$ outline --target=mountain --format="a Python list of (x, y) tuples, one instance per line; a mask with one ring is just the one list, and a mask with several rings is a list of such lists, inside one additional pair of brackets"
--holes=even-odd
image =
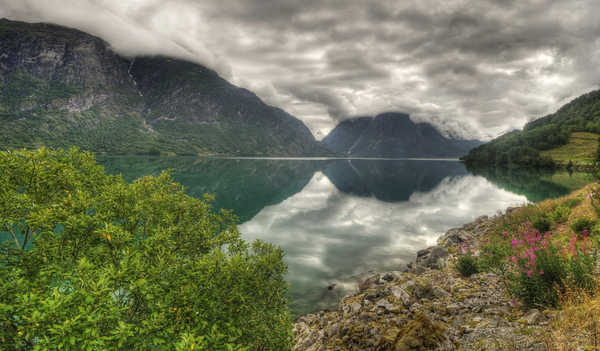
[(370, 157), (456, 157), (464, 155), (471, 149), (482, 143), (475, 140), (465, 140), (449, 139), (440, 134), (433, 126), (427, 123), (414, 123), (407, 114), (397, 113), (384, 113), (373, 118), (369, 117), (360, 117), (343, 121), (324, 138), (322, 143), (333, 151), (346, 155)]
[(247, 155), (286, 155), (293, 156), (323, 154), (327, 151), (317, 143), (309, 129), (299, 120), (280, 109), (267, 105), (251, 92), (228, 83), (212, 70), (194, 63), (165, 57), (123, 57), (116, 53), (101, 39), (77, 30), (54, 25), (17, 22), (2, 19), (0, 23), (0, 119), (3, 127), (0, 133), (0, 148), (35, 147), (43, 146), (64, 147), (75, 145), (87, 150), (117, 154), (152, 153)]
[(569, 143), (573, 133), (581, 132), (600, 133), (600, 89), (580, 96), (567, 104), (554, 113), (528, 123), (521, 131), (512, 131), (472, 150), (463, 159), (467, 164), (475, 166), (520, 166), (551, 167), (555, 166), (555, 160), (545, 151), (556, 149)]

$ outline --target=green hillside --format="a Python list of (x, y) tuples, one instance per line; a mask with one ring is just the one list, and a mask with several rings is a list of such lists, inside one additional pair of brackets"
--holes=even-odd
[(586, 132), (575, 132), (571, 134), (568, 144), (559, 147), (541, 152), (542, 157), (551, 157), (555, 163), (559, 165), (567, 165), (570, 161), (578, 165), (592, 165), (596, 157), (596, 152), (598, 145), (599, 134)]
[[(560, 150), (556, 149), (569, 144), (572, 133), (582, 132), (593, 133), (600, 133), (600, 89), (581, 96), (560, 108), (557, 112), (534, 121), (527, 124), (522, 131), (516, 131), (508, 133), (490, 142), (472, 150), (469, 154), (461, 158), (468, 164), (478, 166), (518, 166), (553, 167), (558, 164), (552, 158), (556, 157), (559, 164), (570, 148)], [(591, 152), (595, 152), (596, 148), (592, 146)], [(549, 150), (555, 150), (554, 152), (543, 152)], [(580, 141), (574, 142), (579, 145)]]

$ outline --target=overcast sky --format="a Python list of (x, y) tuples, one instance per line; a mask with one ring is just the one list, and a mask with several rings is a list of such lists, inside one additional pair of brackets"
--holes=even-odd
[(527, 121), (553, 111), (569, 99), (599, 87), (600, 81), (600, 1), (590, 0), (215, 0), (0, 0), (0, 16), (16, 20), (50, 22), (78, 28), (104, 38), (119, 52), (126, 55), (167, 54), (191, 59), (216, 70), (227, 79), (256, 93), (269, 103), (281, 107), (304, 121), (319, 139), (344, 118), (390, 111), (408, 112), (416, 120), (432, 121), (449, 133), (489, 138), (509, 129), (522, 127)]

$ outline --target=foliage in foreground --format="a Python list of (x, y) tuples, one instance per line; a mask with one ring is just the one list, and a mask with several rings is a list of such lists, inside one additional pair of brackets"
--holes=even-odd
[(589, 238), (578, 239), (574, 234), (570, 240), (568, 249), (562, 249), (554, 243), (551, 232), (543, 234), (526, 222), (521, 231), (512, 236), (513, 255), (507, 258), (508, 264), (505, 275), (506, 280), (509, 290), (515, 298), (529, 306), (557, 305), (559, 301), (559, 295), (568, 289), (577, 289), (591, 292), (594, 288), (593, 274), (598, 255), (597, 246), (593, 247)]
[[(468, 275), (472, 272), (494, 272), (502, 277), (514, 304), (524, 304), (529, 307), (555, 307), (559, 305), (563, 294), (569, 291), (577, 291), (583, 294), (593, 294), (596, 287), (595, 270), (598, 262), (600, 246), (600, 237), (595, 229), (596, 219), (587, 216), (596, 214), (600, 203), (600, 187), (586, 187), (584, 194), (557, 201), (548, 201), (543, 204), (526, 206), (506, 214), (495, 223), (494, 232), (483, 245), (476, 250), (468, 249), (459, 257), (456, 267), (461, 274)], [(584, 202), (579, 197), (583, 195), (587, 198)]]
[(286, 297), (287, 285), (283, 279), (286, 267), (282, 260), (283, 251), (261, 241), (250, 246), (241, 239), (232, 215), (226, 212), (214, 214), (207, 199), (201, 200), (185, 195), (184, 190), (165, 173), (158, 177), (144, 177), (129, 185), (119, 177), (107, 176), (91, 155), (75, 151), (40, 151), (0, 152), (0, 237), (7, 239), (0, 246), (0, 340), (5, 350), (283, 350), (291, 348), (291, 323)]

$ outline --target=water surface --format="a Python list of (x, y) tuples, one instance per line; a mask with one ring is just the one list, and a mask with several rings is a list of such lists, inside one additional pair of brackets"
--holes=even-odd
[(452, 160), (379, 160), (357, 159), (216, 159), (184, 157), (104, 157), (99, 159), (109, 173), (122, 173), (128, 182), (146, 174), (158, 174), (165, 169), (172, 169), (175, 179), (186, 187), (187, 192), (194, 197), (209, 193), (216, 194), (215, 207), (232, 209), (240, 219), (240, 231), (246, 240), (262, 239), (284, 247), (289, 268), (288, 278), (294, 313), (304, 313), (333, 308), (340, 297), (355, 290), (357, 281), (372, 271), (398, 270), (415, 257), (416, 251), (433, 244), (439, 236), (449, 229), (463, 224), (483, 215), (492, 215), (508, 207), (564, 195), (592, 180), (589, 175), (515, 170), (467, 170), (462, 163)]

